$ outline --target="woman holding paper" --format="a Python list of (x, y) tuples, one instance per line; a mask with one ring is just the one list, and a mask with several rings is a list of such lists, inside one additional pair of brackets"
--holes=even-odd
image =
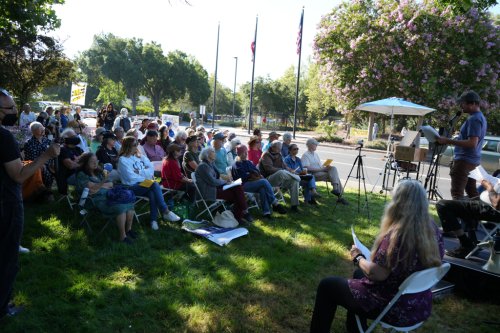
[(125, 137), (119, 155), (118, 170), (122, 183), (130, 186), (130, 189), (138, 196), (146, 196), (149, 200), (151, 226), (153, 230), (158, 230), (157, 215), (158, 211), (160, 211), (164, 219), (171, 222), (179, 221), (181, 218), (169, 210), (164, 200), (159, 184), (155, 181), (145, 182), (147, 180), (152, 180), (154, 173), (154, 167), (147, 157), (139, 153), (137, 140), (133, 137)]
[(234, 214), (239, 223), (244, 220), (248, 222), (252, 222), (253, 218), (248, 211), (245, 195), (241, 185), (231, 187), (224, 190), (223, 186), (232, 182), (228, 181), (222, 180), (219, 173), (214, 164), (216, 158), (216, 154), (213, 147), (207, 147), (202, 150), (200, 154), (200, 160), (202, 161), (195, 172), (197, 185), (204, 200), (209, 201), (214, 201), (217, 199), (222, 199), (234, 205)]
[[(400, 284), (414, 272), (441, 265), (441, 260), (444, 253), (442, 235), (429, 214), (429, 209), (425, 190), (419, 182), (414, 180), (407, 180), (399, 183), (394, 190), (391, 202), (387, 205), (381, 222), (380, 233), (375, 241), (370, 258), (366, 258), (354, 244), (350, 251), (350, 258), (359, 269), (355, 271), (353, 280), (340, 277), (331, 277), (323, 279), (318, 286), (315, 305), (311, 323), (311, 332), (329, 332), (338, 305), (347, 309), (346, 327), (348, 332), (358, 332), (354, 313), (361, 317), (363, 326), (366, 327), (366, 318), (375, 318), (383, 309), (398, 291)], [(385, 322), (397, 326), (410, 326), (424, 320), (430, 316), (432, 303), (432, 294), (429, 290), (422, 293), (403, 295), (384, 318)]]

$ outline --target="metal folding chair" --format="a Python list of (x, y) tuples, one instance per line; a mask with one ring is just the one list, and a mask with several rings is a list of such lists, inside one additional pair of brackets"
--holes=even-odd
[[(478, 229), (480, 229), (485, 235), (485, 236), (482, 240), (477, 243), (482, 243), (491, 240), (494, 236), (498, 229), (499, 231), (500, 229), (500, 223), (488, 221), (480, 221), (478, 225)], [(472, 251), (464, 258), (468, 259), (477, 252), (480, 248), (477, 244)], [(487, 224), (492, 224), (495, 226), (491, 229), (489, 230), (484, 226)]]
[(196, 191), (199, 198), (195, 202), (195, 203), (198, 207), (201, 202), (203, 204), (204, 208), (195, 218), (196, 219), (198, 218), (206, 212), (208, 212), (209, 215), (212, 221), (214, 221), (214, 217), (212, 211), (214, 211), (220, 207), (222, 206), (226, 211), (226, 209), (225, 204), (224, 206), (225, 201), (221, 199), (216, 199), (216, 201), (210, 204), (207, 203), (201, 194), (201, 192), (198, 187), (195, 172), (194, 172), (190, 174), (193, 181), (194, 186), (195, 184)]

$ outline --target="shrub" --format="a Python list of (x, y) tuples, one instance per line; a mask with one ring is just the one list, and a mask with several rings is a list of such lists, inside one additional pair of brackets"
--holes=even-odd
[[(333, 121), (331, 122), (327, 120), (323, 120), (325, 121), (321, 121), (318, 127), (319, 130), (325, 132), (327, 141), (331, 142), (335, 142), (333, 141), (332, 141), (338, 129), (338, 126)], [(341, 141), (339, 142), (342, 142), (341, 138), (339, 138)]]
[(387, 141), (381, 140), (374, 140), (376, 141), (366, 142), (365, 144), (365, 148), (367, 148), (379, 150), (386, 150), (387, 148)]

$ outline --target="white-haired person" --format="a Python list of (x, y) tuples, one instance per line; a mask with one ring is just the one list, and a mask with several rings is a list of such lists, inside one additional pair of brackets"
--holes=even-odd
[(267, 178), (270, 183), (273, 187), (279, 187), (288, 189), (290, 191), (291, 203), (291, 212), (298, 212), (299, 198), (298, 199), (300, 176), (293, 174), (293, 170), (287, 167), (280, 152), (281, 150), (281, 141), (276, 140), (271, 143), (269, 148), (262, 156), (259, 163), (259, 170), (263, 176)]
[(244, 192), (254, 193), (258, 193), (261, 204), (262, 211), (265, 218), (271, 218), (271, 208), (281, 214), (286, 214), (286, 209), (280, 205), (274, 194), (272, 186), (267, 179), (263, 177), (258, 169), (252, 162), (248, 160), (248, 150), (245, 145), (241, 145), (236, 148), (237, 152), (237, 156), (236, 160), (232, 166), (232, 170), (233, 178), (236, 179), (241, 178), (243, 185)]
[(348, 205), (348, 203), (342, 196), (343, 190), (340, 178), (336, 167), (331, 165), (327, 166), (323, 166), (321, 162), (320, 158), (316, 150), (318, 145), (318, 141), (313, 138), (309, 138), (306, 142), (307, 150), (302, 156), (301, 159), (303, 167), (308, 169), (306, 170), (315, 176), (316, 181), (327, 181), (331, 182), (333, 188), (331, 193), (338, 197), (338, 202), (344, 205)]
[[(398, 291), (400, 285), (411, 274), (428, 268), (440, 266), (444, 251), (442, 235), (430, 215), (426, 192), (421, 183), (415, 180), (404, 180), (395, 187), (391, 201), (386, 207), (381, 221), (380, 232), (375, 241), (370, 258), (366, 258), (354, 244), (350, 251), (350, 258), (359, 269), (354, 272), (354, 278), (330, 277), (323, 279), (318, 286), (311, 324), (310, 332), (318, 333), (329, 332), (338, 306), (347, 308), (346, 332), (358, 332), (355, 314), (361, 317), (362, 326), (366, 327), (366, 318), (375, 318), (385, 307)], [(432, 292), (428, 290), (420, 293), (403, 295), (385, 316), (383, 321), (395, 326), (411, 326), (428, 318), (431, 314), (432, 300)]]
[(159, 210), (165, 220), (172, 222), (181, 220), (177, 215), (170, 211), (165, 203), (161, 188), (158, 183), (153, 181), (151, 186), (147, 187), (139, 185), (146, 180), (152, 180), (154, 176), (154, 169), (153, 165), (146, 156), (142, 155), (138, 150), (138, 141), (133, 137), (125, 137), (122, 143), (122, 148), (119, 154), (118, 169), (122, 183), (129, 186), (132, 191), (138, 196), (146, 196), (149, 198), (150, 214), (150, 222), (152, 230), (158, 230), (157, 215)]
[(312, 205), (317, 205), (315, 198), (320, 196), (316, 190), (316, 184), (315, 180), (314, 175), (308, 174), (302, 165), (301, 160), (297, 155), (299, 150), (298, 146), (295, 144), (291, 144), (289, 147), (289, 155), (283, 159), (285, 163), (295, 174), (300, 175), (301, 179), (300, 184), (303, 189), (305, 202), (306, 202)]
[(201, 150), (200, 157), (201, 162), (195, 172), (196, 178), (196, 183), (203, 198), (208, 201), (214, 201), (217, 199), (222, 199), (233, 205), (233, 211), (235, 218), (240, 222), (252, 222), (253, 218), (249, 212), (243, 188), (241, 185), (232, 187), (223, 191), (222, 186), (231, 182), (228, 180), (221, 179), (220, 174), (215, 165), (216, 153), (214, 147), (208, 147)]
[(113, 132), (117, 127), (122, 127), (125, 133), (126, 132), (132, 128), (130, 119), (128, 117), (128, 109), (123, 107), (120, 111), (120, 115), (119, 116), (115, 118), (112, 128)]
[(228, 147), (229, 149), (226, 148), (226, 152), (227, 162), (228, 166), (232, 166), (235, 161), (236, 157), (238, 156), (236, 150), (239, 145), (241, 145), (241, 141), (237, 138), (233, 138), (232, 140), (228, 142)]
[(289, 148), (291, 144), (292, 138), (292, 134), (287, 132), (286, 131), (283, 135), (282, 139), (283, 141), (281, 151), (283, 158), (286, 158), (289, 154)]
[[(40, 123), (35, 121), (29, 125), (31, 130), (32, 136), (27, 142), (24, 146), (24, 159), (28, 161), (34, 161), (44, 153), (50, 146), (51, 142), (45, 135), (45, 130), (44, 126)], [(42, 179), (44, 184), (47, 189), (51, 189), (54, 177), (50, 169), (54, 161), (49, 159), (42, 168)]]
[(173, 142), (181, 147), (181, 157), (179, 161), (182, 165), (182, 158), (184, 154), (187, 149), (186, 141), (188, 137), (186, 131), (180, 130), (175, 133)]

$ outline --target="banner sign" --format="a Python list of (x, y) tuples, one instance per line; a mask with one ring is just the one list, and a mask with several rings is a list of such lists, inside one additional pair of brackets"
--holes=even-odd
[(206, 110), (206, 106), (204, 105), (200, 105), (200, 112), (199, 112), (201, 115), (205, 115)]
[(72, 84), (71, 93), (70, 104), (73, 105), (79, 105), (84, 106), (85, 104), (85, 97), (86, 93), (87, 83), (83, 82), (78, 82), (80, 83), (74, 83)]

